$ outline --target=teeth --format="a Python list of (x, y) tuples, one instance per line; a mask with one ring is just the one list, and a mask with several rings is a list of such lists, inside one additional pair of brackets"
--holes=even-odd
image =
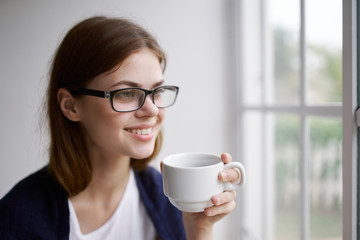
[(147, 135), (151, 133), (152, 132), (152, 128), (147, 128), (145, 129), (131, 129), (130, 132), (136, 134), (143, 135)]

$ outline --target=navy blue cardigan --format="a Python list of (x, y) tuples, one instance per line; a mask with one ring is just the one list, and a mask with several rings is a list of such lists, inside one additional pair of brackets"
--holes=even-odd
[[(35, 240), (44, 239), (48, 240), (59, 239), (69, 239), (69, 218), (68, 197), (66, 191), (49, 175), (46, 166), (21, 181), (0, 201), (0, 239), (13, 240), (18, 239)], [(135, 172), (135, 177), (140, 194), (146, 209), (156, 229), (158, 236), (163, 240), (185, 239), (185, 234), (182, 219), (181, 212), (171, 205), (162, 190), (162, 178), (159, 172), (149, 166), (145, 171), (139, 172)]]

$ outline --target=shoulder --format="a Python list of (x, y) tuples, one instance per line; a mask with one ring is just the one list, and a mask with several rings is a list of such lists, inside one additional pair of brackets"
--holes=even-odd
[(18, 236), (26, 233), (27, 235), (36, 234), (37, 229), (41, 226), (41, 235), (47, 235), (46, 231), (54, 231), (52, 224), (59, 224), (62, 218), (68, 217), (67, 195), (64, 189), (54, 181), (48, 172), (46, 167), (45, 167), (25, 178), (18, 183), (0, 200), (0, 233), (6, 233)]
[[(46, 167), (45, 167), (28, 176), (16, 184), (0, 201), (0, 207), (8, 206), (9, 207), (16, 205), (16, 210), (21, 210), (25, 206), (28, 210), (29, 205), (34, 207), (38, 204), (43, 204), (54, 200), (59, 197), (65, 197), (66, 195), (65, 191), (55, 182), (48, 172)], [(35, 209), (39, 210), (40, 205)]]

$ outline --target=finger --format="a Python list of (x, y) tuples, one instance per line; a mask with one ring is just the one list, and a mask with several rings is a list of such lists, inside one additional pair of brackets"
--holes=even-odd
[(234, 191), (226, 191), (222, 193), (214, 196), (211, 199), (212, 203), (216, 206), (218, 206), (234, 200), (235, 200), (236, 196), (236, 192)]
[(204, 213), (205, 215), (211, 217), (209, 216), (213, 216), (227, 214), (231, 213), (234, 209), (235, 209), (236, 205), (235, 201), (231, 201), (224, 204), (217, 206), (215, 206), (205, 209)]
[(225, 182), (229, 182), (229, 181), (233, 183), (241, 179), (241, 174), (239, 170), (240, 169), (235, 168), (231, 168), (231, 169), (222, 170), (219, 174), (218, 178), (220, 179), (218, 180)]
[(226, 165), (226, 163), (230, 163), (232, 160), (232, 159), (231, 155), (226, 153), (222, 153), (221, 155), (221, 159)]

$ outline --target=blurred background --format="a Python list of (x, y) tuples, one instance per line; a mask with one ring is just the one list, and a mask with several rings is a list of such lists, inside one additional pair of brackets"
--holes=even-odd
[(70, 27), (82, 19), (95, 15), (104, 15), (129, 18), (141, 25), (153, 34), (168, 55), (168, 65), (164, 76), (167, 83), (181, 86), (177, 104), (168, 109), (164, 127), (164, 145), (159, 157), (151, 164), (158, 169), (161, 158), (169, 154), (188, 151), (219, 153), (230, 152), (235, 160), (245, 164), (248, 175), (247, 185), (237, 194), (238, 209), (216, 225), (215, 239), (277, 239), (281, 240), (304, 239), (342, 239), (342, 84), (342, 0), (314, 0), (310, 1), (290, 0), (185, 0), (181, 1), (151, 0), (80, 0), (76, 1), (18, 0), (1, 0), (0, 5), (0, 75), (2, 86), (0, 104), (2, 112), (0, 120), (0, 199), (19, 180), (46, 164), (48, 160), (47, 152), (48, 140), (43, 118), (42, 104), (48, 79), (48, 71), (54, 51)]

